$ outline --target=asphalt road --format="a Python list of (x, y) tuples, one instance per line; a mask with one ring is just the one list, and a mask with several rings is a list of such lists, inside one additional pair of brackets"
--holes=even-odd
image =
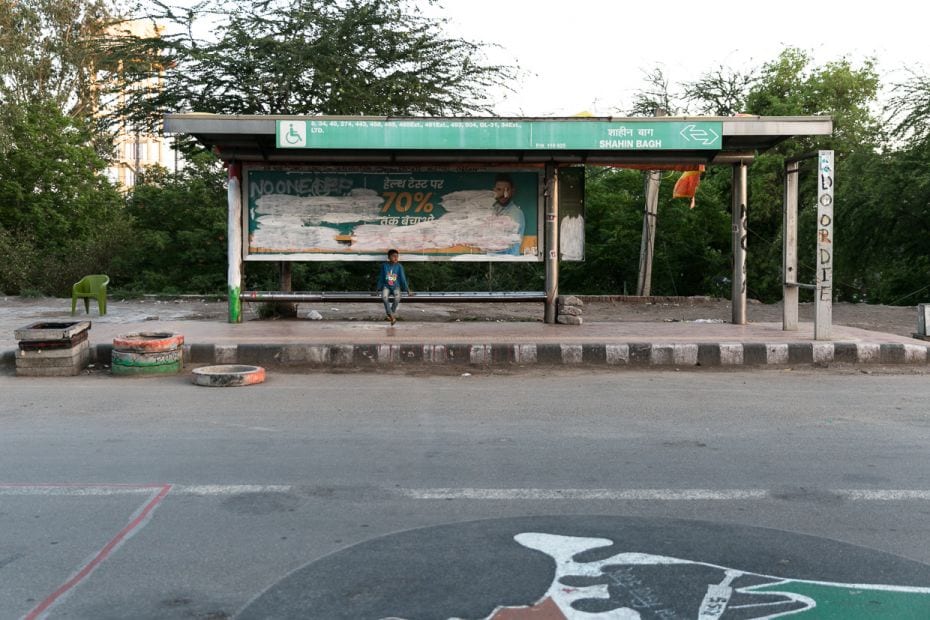
[[(555, 582), (551, 561), (567, 548), (579, 549), (577, 572), (560, 582), (588, 595), (575, 609), (594, 610), (600, 593), (618, 605), (651, 604), (655, 617), (677, 617), (664, 601), (710, 605), (708, 592), (729, 592), (732, 609), (760, 603), (736, 603), (738, 586), (762, 588), (775, 576), (816, 583), (904, 586), (908, 597), (930, 584), (930, 384), (925, 376), (844, 374), (821, 370), (814, 372), (641, 373), (541, 372), (516, 376), (271, 375), (265, 384), (246, 388), (198, 388), (185, 377), (118, 379), (103, 375), (58, 379), (0, 378), (0, 618), (48, 618), (406, 617), (490, 617), (496, 606), (531, 606)], [(891, 617), (924, 617), (925, 606), (897, 608), (875, 595), (872, 604), (898, 610)], [(583, 560), (614, 579), (602, 592), (589, 582)], [(818, 597), (809, 593), (764, 603), (791, 606)], [(557, 587), (541, 605), (559, 604)], [(403, 573), (406, 590), (386, 577)], [(599, 556), (591, 549), (614, 545)], [(681, 591), (683, 581), (700, 586)]]

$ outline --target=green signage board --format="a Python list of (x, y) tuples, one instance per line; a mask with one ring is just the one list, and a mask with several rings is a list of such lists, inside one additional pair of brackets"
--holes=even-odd
[(517, 121), (488, 119), (458, 120), (424, 118), (420, 120), (276, 120), (276, 140), (278, 148), (311, 149), (409, 149), (432, 150), (548, 150), (645, 151), (668, 150), (719, 150), (721, 146), (722, 123), (718, 121), (679, 121), (631, 120), (617, 121), (521, 120)]

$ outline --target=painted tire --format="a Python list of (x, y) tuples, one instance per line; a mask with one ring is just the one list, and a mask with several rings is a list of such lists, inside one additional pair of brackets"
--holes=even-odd
[(239, 365), (215, 365), (193, 369), (193, 382), (197, 385), (211, 387), (229, 387), (244, 386), (262, 383), (265, 379), (265, 369), (259, 366)]
[(183, 366), (183, 352), (180, 348), (170, 351), (142, 352), (113, 351), (111, 359), (111, 373), (115, 375), (169, 374), (176, 374), (180, 372)]
[(180, 348), (184, 341), (184, 335), (167, 332), (140, 332), (116, 336), (113, 341), (114, 351), (143, 352), (154, 352), (171, 351)]

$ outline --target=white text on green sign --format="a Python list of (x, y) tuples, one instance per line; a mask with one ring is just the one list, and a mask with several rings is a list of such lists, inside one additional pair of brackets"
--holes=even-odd
[(691, 150), (719, 150), (721, 146), (722, 123), (718, 121), (520, 121), (494, 120), (338, 120), (280, 120), (276, 122), (277, 148), (318, 149), (521, 150), (586, 150), (609, 151)]

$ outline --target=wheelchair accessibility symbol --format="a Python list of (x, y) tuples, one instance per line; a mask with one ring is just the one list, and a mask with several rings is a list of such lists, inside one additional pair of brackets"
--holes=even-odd
[(306, 125), (304, 122), (292, 121), (288, 122), (286, 121), (281, 123), (279, 134), (280, 138), (279, 145), (286, 147), (294, 147), (298, 148), (307, 146)]

